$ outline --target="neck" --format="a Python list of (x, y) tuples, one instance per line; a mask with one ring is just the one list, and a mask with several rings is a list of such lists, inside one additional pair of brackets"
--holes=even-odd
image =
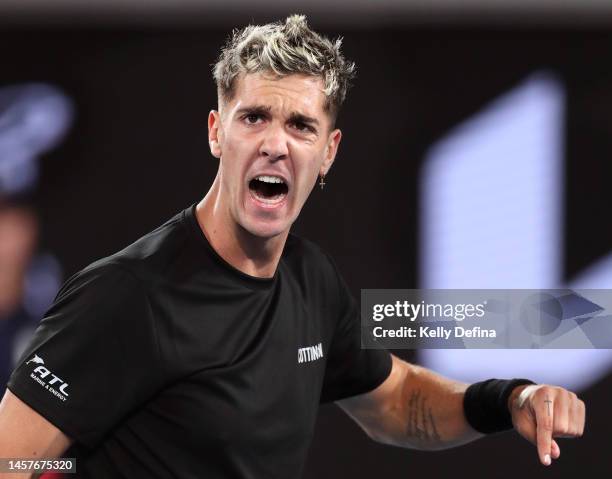
[(248, 275), (263, 278), (269, 278), (273, 277), (281, 257), (288, 234), (288, 231), (272, 238), (261, 238), (251, 234), (230, 218), (229, 209), (221, 201), (219, 178), (218, 175), (209, 191), (196, 208), (196, 217), (199, 224), (208, 241), (217, 253), (230, 265)]

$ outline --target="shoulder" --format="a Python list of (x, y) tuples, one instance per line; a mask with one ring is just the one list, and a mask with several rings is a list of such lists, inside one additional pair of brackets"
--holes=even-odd
[(290, 233), (283, 254), (283, 261), (294, 276), (297, 276), (300, 281), (324, 290), (326, 294), (332, 294), (337, 292), (339, 285), (342, 280), (334, 261), (330, 255), (322, 248), (310, 240), (291, 234)]
[(110, 298), (117, 299), (131, 295), (142, 288), (142, 284), (132, 272), (121, 264), (108, 258), (104, 258), (91, 264), (74, 274), (63, 284), (56, 297), (54, 304), (51, 309), (61, 305), (65, 302), (86, 301), (92, 304), (97, 304), (96, 298), (99, 298), (100, 302), (106, 301)]
[(161, 225), (111, 256), (102, 260), (116, 265), (143, 281), (154, 281), (159, 272), (167, 270), (168, 266), (184, 255), (188, 249), (188, 230), (185, 226), (185, 211), (184, 210)]
[(336, 267), (330, 255), (318, 245), (310, 240), (293, 234), (288, 236), (283, 255), (283, 260), (291, 266), (307, 267), (322, 274), (327, 274), (336, 275)]
[(86, 286), (109, 287), (117, 292), (121, 288), (143, 288), (148, 289), (150, 285), (156, 283), (172, 263), (185, 252), (188, 232), (184, 225), (184, 212), (181, 212), (121, 250), (113, 254), (95, 261), (73, 275), (64, 285), (60, 293), (67, 289)]

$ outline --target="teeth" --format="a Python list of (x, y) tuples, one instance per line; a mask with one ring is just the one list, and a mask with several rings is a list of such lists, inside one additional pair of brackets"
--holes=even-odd
[(262, 176), (258, 176), (254, 179), (267, 183), (284, 183), (282, 179), (274, 176), (270, 176), (260, 175)]

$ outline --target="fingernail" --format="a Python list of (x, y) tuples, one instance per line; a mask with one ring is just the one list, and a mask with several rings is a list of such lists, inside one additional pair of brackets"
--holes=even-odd
[(544, 457), (544, 464), (547, 466), (551, 464), (551, 456), (548, 454), (547, 453)]

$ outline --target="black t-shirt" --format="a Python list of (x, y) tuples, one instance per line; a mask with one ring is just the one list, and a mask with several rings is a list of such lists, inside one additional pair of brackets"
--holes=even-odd
[(290, 234), (274, 278), (262, 279), (246, 275), (225, 262), (208, 243), (197, 222), (194, 205), (118, 253), (94, 263), (67, 280), (40, 325), (31, 344), (8, 383), (11, 391), (75, 441), (66, 457), (77, 457), (78, 477), (157, 478), (299, 478), (313, 431), (319, 403), (333, 401), (370, 391), (386, 380), (392, 366), (388, 351), (360, 349), (358, 307), (329, 258), (315, 245)]

